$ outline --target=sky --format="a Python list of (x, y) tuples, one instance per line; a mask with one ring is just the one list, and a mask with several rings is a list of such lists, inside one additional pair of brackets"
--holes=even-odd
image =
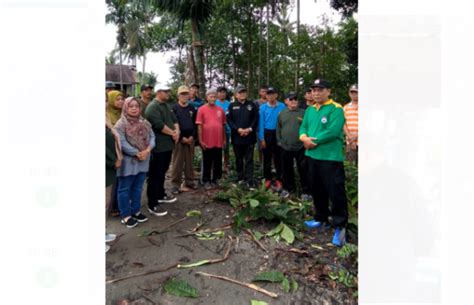
[[(329, 0), (320, 0), (316, 1), (312, 0), (301, 0), (300, 3), (301, 6), (300, 19), (301, 24), (317, 25), (322, 23), (322, 17), (326, 15), (330, 24), (337, 24), (341, 19), (341, 15), (337, 12), (330, 8)], [(176, 52), (161, 52), (159, 53), (147, 53), (145, 72), (153, 72), (158, 75), (157, 79), (159, 84), (167, 84), (170, 80), (171, 76), (170, 69), (170, 65), (168, 62), (175, 53)], [(115, 48), (116, 42), (116, 26), (112, 24), (106, 24), (105, 29), (105, 56), (108, 56), (109, 52)], [(290, 13), (290, 21), (296, 21), (296, 7)], [(137, 60), (137, 70), (142, 71), (142, 64), (140, 60)]]

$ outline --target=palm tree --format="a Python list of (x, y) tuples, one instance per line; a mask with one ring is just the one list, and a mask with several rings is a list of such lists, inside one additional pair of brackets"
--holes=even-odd
[(196, 67), (196, 73), (194, 73), (194, 80), (199, 84), (201, 96), (205, 94), (204, 57), (204, 44), (201, 39), (204, 26), (209, 20), (212, 15), (215, 5), (214, 0), (152, 0), (152, 1), (158, 9), (174, 14), (179, 20), (181, 27), (183, 27), (186, 21), (190, 21), (191, 25), (192, 39), (191, 49)]
[(119, 50), (120, 76), (120, 87), (123, 92), (123, 85), (122, 52), (127, 43), (125, 26), (127, 23), (129, 15), (127, 7), (127, 0), (106, 0), (106, 3), (109, 9), (109, 12), (106, 16), (106, 23), (111, 23), (117, 25), (118, 28), (117, 33), (117, 42)]

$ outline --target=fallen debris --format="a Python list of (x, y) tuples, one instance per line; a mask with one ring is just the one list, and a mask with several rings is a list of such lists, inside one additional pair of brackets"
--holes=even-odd
[(216, 275), (210, 274), (203, 272), (198, 272), (195, 274), (214, 278), (215, 278), (230, 282), (259, 292), (273, 298), (278, 298), (277, 294), (264, 289), (256, 285), (249, 283), (241, 282), (227, 277)]
[(257, 239), (253, 233), (252, 233), (250, 229), (246, 229), (245, 232), (251, 236), (253, 241), (263, 250), (268, 253), (268, 251), (258, 239), (257, 241)]

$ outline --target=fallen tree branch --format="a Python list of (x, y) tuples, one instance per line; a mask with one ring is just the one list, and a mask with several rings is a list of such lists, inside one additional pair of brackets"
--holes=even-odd
[(162, 233), (166, 230), (175, 225), (182, 222), (188, 218), (187, 216), (184, 217), (176, 221), (165, 227), (161, 230)]
[(260, 241), (259, 242), (251, 231), (250, 229), (246, 229), (245, 231), (251, 236), (253, 241), (263, 250), (268, 253), (268, 251), (263, 245)]
[(275, 250), (284, 252), (288, 252), (295, 253), (301, 255), (309, 256), (309, 252), (308, 251), (295, 248), (285, 249), (279, 248), (275, 248)]
[(106, 284), (110, 284), (124, 280), (137, 277), (143, 276), (156, 273), (163, 272), (167, 271), (174, 268), (179, 264), (177, 263), (163, 269), (153, 270), (137, 274), (113, 279), (106, 281)]
[(181, 237), (185, 237), (194, 235), (204, 233), (210, 233), (218, 231), (226, 230), (231, 229), (231, 224), (225, 226), (217, 228), (209, 229), (202, 230), (191, 233), (189, 233), (181, 235), (173, 236), (177, 238)]
[(266, 290), (258, 286), (251, 283), (247, 283), (238, 281), (233, 279), (222, 276), (210, 274), (203, 272), (197, 272), (196, 274), (210, 277), (219, 279), (243, 286), (259, 292), (273, 298), (278, 298), (277, 294)]
[(214, 259), (204, 260), (194, 263), (183, 265), (178, 264), (177, 267), (178, 268), (188, 268), (197, 267), (199, 266), (211, 264), (218, 263), (222, 262), (228, 259), (230, 252), (232, 247), (233, 241), (231, 237), (229, 237), (230, 239), (227, 249), (223, 257), (222, 258)]

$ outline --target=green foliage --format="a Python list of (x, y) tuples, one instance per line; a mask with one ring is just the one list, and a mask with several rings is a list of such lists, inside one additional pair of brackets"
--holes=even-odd
[(282, 222), (274, 229), (275, 233), (270, 236), (277, 235), (289, 243), (293, 242), (295, 238), (295, 231), (302, 229), (302, 223), (311, 207), (311, 202), (298, 202), (282, 199), (275, 193), (270, 190), (266, 190), (263, 184), (258, 189), (251, 191), (247, 191), (239, 186), (230, 187), (227, 191), (217, 193), (214, 198), (216, 200), (229, 202), (235, 210), (234, 219), (234, 230), (238, 232), (244, 227), (249, 228), (250, 226), (249, 221), (252, 220), (262, 219), (272, 221), (278, 221)]
[(338, 272), (332, 272), (328, 275), (332, 280), (336, 281), (344, 285), (349, 288), (357, 286), (356, 285), (356, 279), (348, 270), (344, 268), (340, 268)]
[(357, 245), (349, 243), (346, 243), (343, 247), (337, 250), (337, 255), (341, 258), (346, 259), (352, 256), (357, 258), (358, 249)]
[(219, 239), (225, 236), (225, 232), (223, 231), (216, 231), (218, 232), (205, 233), (207, 232), (200, 233), (196, 233), (195, 236), (200, 240), (212, 240)]
[(170, 278), (164, 285), (164, 288), (166, 292), (166, 293), (181, 297), (183, 297), (198, 298), (199, 296), (197, 289), (193, 287), (185, 281), (174, 278)]
[(201, 217), (202, 215), (201, 211), (195, 210), (191, 210), (187, 212), (186, 215), (188, 217)]
[(251, 305), (268, 305), (268, 303), (264, 302), (265, 301), (251, 300)]
[(352, 162), (345, 161), (344, 165), (346, 173), (346, 193), (348, 200), (348, 213), (349, 211), (348, 229), (349, 233), (351, 233), (353, 238), (357, 236), (358, 228), (358, 169), (356, 164)]

